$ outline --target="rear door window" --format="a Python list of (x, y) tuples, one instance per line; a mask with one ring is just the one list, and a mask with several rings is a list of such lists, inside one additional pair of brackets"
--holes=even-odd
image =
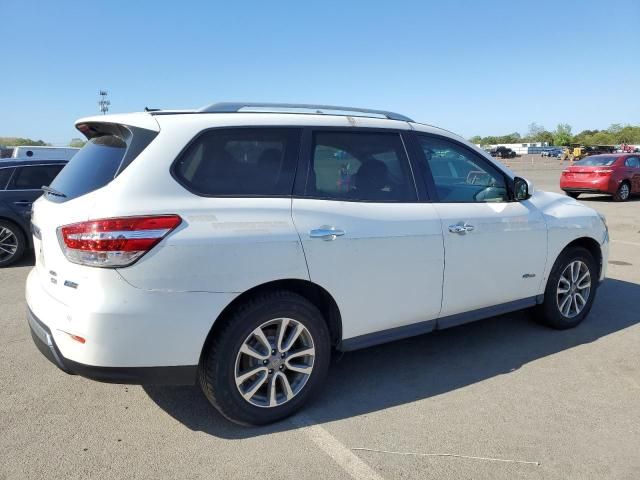
[(626, 166), (634, 168), (640, 168), (640, 159), (636, 157), (631, 157), (626, 159), (625, 164)]
[(49, 186), (62, 169), (64, 165), (36, 165), (32, 166), (17, 167), (10, 185), (9, 186), (9, 190), (40, 190), (42, 186)]
[(67, 200), (81, 196), (104, 186), (115, 178), (128, 146), (122, 138), (112, 135), (105, 135), (91, 139), (79, 152), (75, 154), (63, 170), (50, 185), (54, 189), (65, 194)]
[(198, 136), (177, 160), (173, 167), (174, 177), (186, 188), (196, 194), (206, 196), (282, 196), (291, 195), (298, 155), (300, 130), (291, 128), (237, 128), (235, 129), (218, 129), (206, 131)]
[(312, 197), (335, 200), (379, 202), (410, 202), (416, 200), (416, 192), (402, 142), (398, 133), (381, 133), (332, 131), (318, 131), (313, 134), (312, 164), (305, 195)]

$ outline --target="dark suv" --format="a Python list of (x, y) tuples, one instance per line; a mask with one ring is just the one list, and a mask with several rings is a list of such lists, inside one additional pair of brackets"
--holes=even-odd
[(32, 243), (30, 228), (31, 208), (32, 204), (42, 193), (41, 187), (49, 185), (67, 162), (58, 160), (0, 160), (0, 268), (7, 266), (19, 260)]
[(516, 157), (516, 152), (509, 148), (504, 146), (498, 146), (498, 147), (491, 149), (490, 154), (491, 156), (499, 158), (512, 158)]

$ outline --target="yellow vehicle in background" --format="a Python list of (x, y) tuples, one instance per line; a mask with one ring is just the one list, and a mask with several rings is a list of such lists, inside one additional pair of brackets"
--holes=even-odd
[(561, 161), (569, 160), (571, 162), (579, 160), (586, 156), (586, 150), (584, 146), (579, 144), (574, 144), (564, 148), (563, 152), (560, 157), (559, 157)]
[(569, 147), (565, 147), (562, 154), (559, 157), (561, 161), (569, 160), (571, 162), (580, 160), (588, 156), (607, 153), (612, 153), (616, 151), (616, 147), (613, 145), (604, 145), (586, 146), (579, 144), (573, 144)]

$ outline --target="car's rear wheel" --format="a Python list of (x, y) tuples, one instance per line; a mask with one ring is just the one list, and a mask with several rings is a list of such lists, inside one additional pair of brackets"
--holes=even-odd
[(563, 251), (556, 261), (550, 274), (545, 291), (543, 303), (538, 306), (537, 317), (542, 323), (557, 329), (565, 329), (575, 327), (588, 315), (594, 300), (598, 282), (598, 266), (593, 256), (587, 249), (580, 247), (573, 247)]
[(630, 186), (628, 182), (625, 181), (621, 183), (613, 197), (614, 201), (625, 201), (629, 199), (631, 190), (630, 191)]
[(576, 199), (579, 197), (580, 193), (578, 192), (573, 192), (567, 191), (566, 194), (570, 197)]
[(20, 228), (15, 224), (11, 222), (0, 220), (0, 268), (3, 267), (8, 266), (18, 261), (23, 255), (26, 248), (26, 239)]
[(309, 399), (314, 397), (322, 387), (328, 369), (330, 356), (330, 336), (325, 322), (319, 310), (303, 297), (292, 292), (280, 291), (256, 297), (245, 303), (226, 318), (221, 328), (215, 331), (204, 353), (200, 368), (200, 385), (206, 397), (226, 418), (237, 423), (259, 425), (273, 422), (293, 414)]

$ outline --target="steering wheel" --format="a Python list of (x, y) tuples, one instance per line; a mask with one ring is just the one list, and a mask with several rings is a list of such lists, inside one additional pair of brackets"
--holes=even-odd
[(485, 202), (488, 200), (492, 200), (503, 199), (504, 197), (502, 188), (493, 186), (488, 186), (476, 192), (473, 196), (473, 200), (476, 202)]

